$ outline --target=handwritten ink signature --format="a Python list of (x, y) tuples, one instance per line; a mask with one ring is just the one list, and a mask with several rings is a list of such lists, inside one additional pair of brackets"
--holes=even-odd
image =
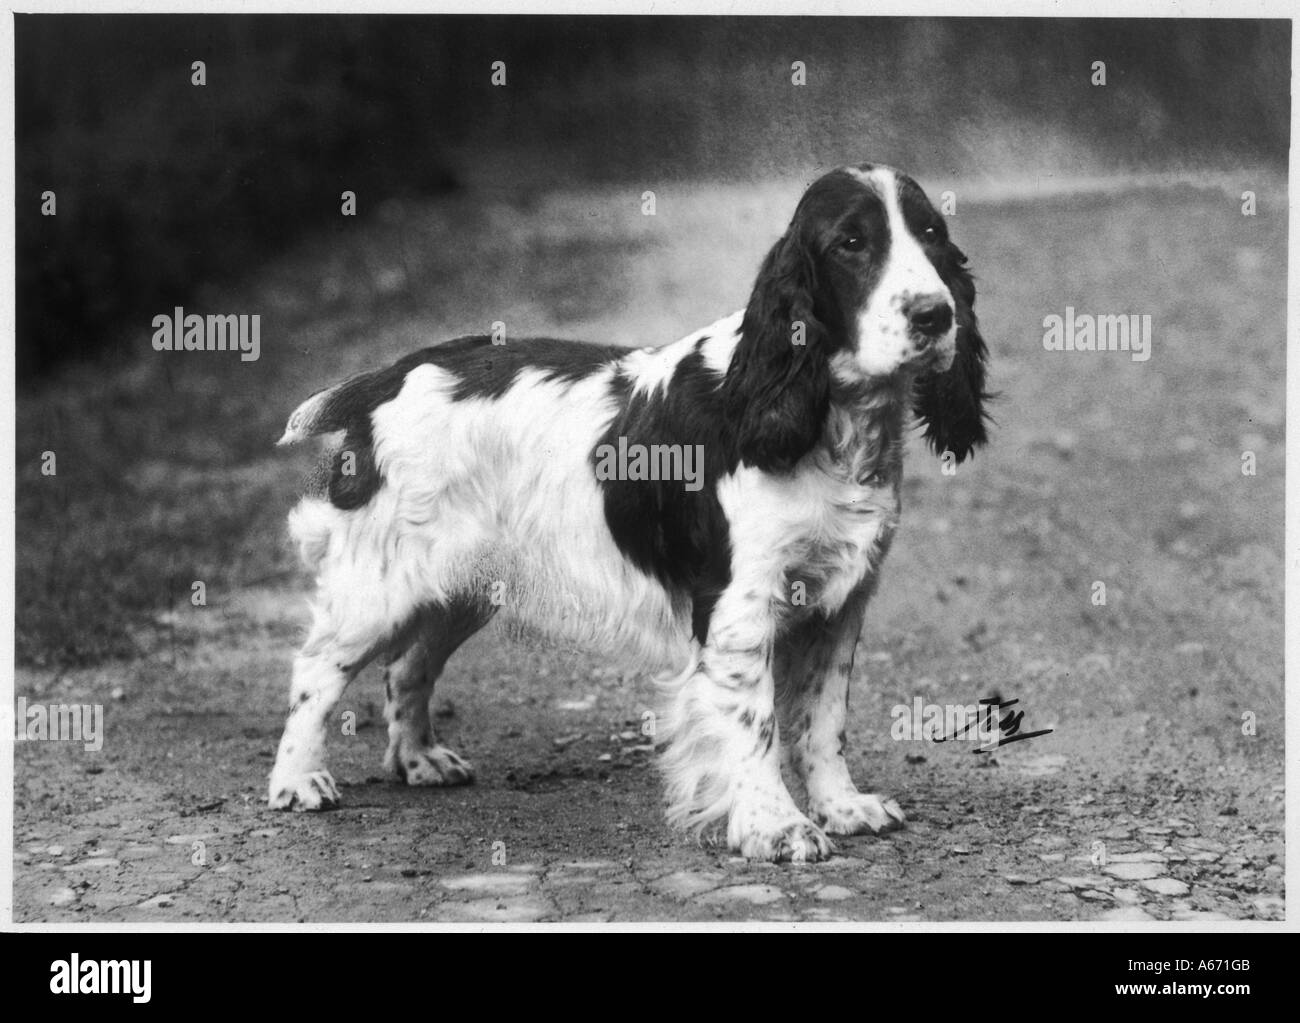
[(962, 738), (974, 727), (980, 727), (982, 719), (984, 724), (979, 733), (982, 739), (986, 733), (995, 736), (988, 742), (971, 751), (976, 754), (989, 754), (1001, 747), (1052, 733), (1054, 729), (1044, 729), (1023, 733), (1019, 731), (1024, 717), (1024, 711), (1008, 712), (993, 725), (994, 712), (1006, 710), (1020, 703), (1019, 698), (1005, 701), (997, 697), (983, 698), (978, 701), (981, 711), (974, 719), (966, 724), (953, 735), (933, 738), (936, 743)]

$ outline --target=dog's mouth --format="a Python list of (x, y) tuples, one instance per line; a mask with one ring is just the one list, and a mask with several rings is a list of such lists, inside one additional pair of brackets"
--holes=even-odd
[(939, 341), (926, 344), (918, 353), (918, 361), (925, 370), (933, 372), (946, 372), (956, 359), (955, 330), (950, 336)]
[(832, 373), (838, 383), (847, 387), (883, 383), (899, 377), (912, 377), (918, 374), (946, 372), (956, 359), (955, 329), (946, 336), (935, 338), (895, 335), (893, 342), (895, 350), (892, 354), (872, 359), (864, 358), (861, 351), (844, 351), (836, 354), (832, 361)]
[(909, 372), (943, 372), (949, 369), (954, 361), (956, 351), (955, 330), (939, 337), (928, 337), (911, 333), (908, 338), (911, 348), (904, 354), (899, 369)]

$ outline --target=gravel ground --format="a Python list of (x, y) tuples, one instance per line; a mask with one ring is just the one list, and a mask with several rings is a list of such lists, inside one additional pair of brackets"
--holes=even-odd
[[(372, 668), (347, 692), (330, 756), (344, 806), (319, 816), (270, 812), (263, 791), (281, 725), (291, 652), (302, 633), (308, 582), (289, 554), (281, 524), (312, 456), (270, 447), (288, 410), (315, 387), (415, 347), (501, 318), (539, 332), (641, 344), (667, 340), (742, 303), (753, 267), (791, 209), (798, 183), (685, 188), (645, 219), (631, 190), (454, 200), (386, 209), (348, 235), (318, 239), (211, 306), (266, 311), (259, 364), (161, 363), (147, 352), (116, 370), (74, 370), (19, 402), (19, 651), (16, 695), (35, 703), (103, 704), (106, 732), (98, 753), (66, 741), (16, 744), (14, 914), (17, 921), (151, 921), (1274, 920), (1284, 915), (1282, 648), (1285, 192), (1261, 189), (1261, 216), (1246, 219), (1231, 192), (1173, 187), (969, 199), (952, 226), (976, 267), (998, 401), (993, 446), (950, 478), (914, 444), (902, 524), (858, 654), (849, 731), (851, 765), (862, 788), (895, 796), (909, 815), (903, 832), (840, 840), (829, 863), (798, 867), (751, 864), (667, 830), (642, 715), (652, 707), (650, 681), (578, 651), (522, 646), (490, 627), (454, 657), (436, 693), (441, 738), (477, 766), (474, 786), (411, 790), (382, 775), (382, 688)], [(1053, 733), (979, 757), (966, 744), (892, 740), (890, 708), (914, 700), (964, 704), (992, 694), (1021, 700), (1025, 727)], [(1042, 319), (1070, 305), (1080, 312), (1153, 315), (1153, 358), (1044, 352)], [(61, 451), (58, 481), (39, 476), (39, 451)], [(189, 603), (190, 579), (206, 582), (207, 605)], [(94, 636), (116, 637), (101, 654), (76, 642)], [(1240, 472), (1246, 450), (1256, 453), (1257, 475)], [(1093, 604), (1094, 582), (1106, 582), (1106, 605)], [(449, 253), (446, 237), (477, 240)]]

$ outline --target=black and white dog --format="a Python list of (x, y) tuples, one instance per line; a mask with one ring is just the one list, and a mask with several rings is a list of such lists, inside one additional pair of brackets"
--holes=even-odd
[[(493, 345), (487, 336), (456, 339), (317, 393), (292, 413), (281, 444), (328, 432), (342, 435), (321, 495), (305, 498), (290, 516), (291, 531), (319, 581), (313, 627), (294, 664), (288, 720), (270, 779), (269, 802), (274, 808), (315, 810), (337, 803), (338, 791), (324, 764), (326, 723), (349, 681), (376, 656), (387, 664), (388, 767), (411, 785), (452, 785), (472, 780), (471, 766), (435, 739), (429, 708), (434, 685), (451, 653), (495, 615), (679, 673), (665, 697), (660, 730), (670, 821), (687, 829), (725, 823), (728, 846), (755, 859), (813, 861), (830, 855), (830, 835), (899, 828), (905, 817), (894, 801), (857, 791), (844, 759), (847, 690), (864, 612), (899, 518), (903, 449), (911, 414), (920, 416), (930, 445), (961, 460), (985, 440), (985, 345), (977, 329), (972, 278), (940, 215), (912, 179), (886, 167), (863, 165), (829, 172), (805, 191), (787, 231), (765, 258), (746, 309), (664, 347), (633, 350), (547, 339)], [(807, 815), (800, 811), (781, 777), (785, 759), (807, 792)]]

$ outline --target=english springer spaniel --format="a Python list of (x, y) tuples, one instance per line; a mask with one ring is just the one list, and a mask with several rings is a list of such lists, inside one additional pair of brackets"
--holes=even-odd
[[(671, 668), (658, 729), (670, 821), (686, 829), (724, 826), (728, 847), (759, 860), (817, 861), (832, 853), (827, 835), (887, 831), (905, 822), (897, 802), (855, 788), (844, 757), (848, 686), (864, 614), (898, 521), (905, 435), (914, 412), (932, 449), (961, 461), (985, 440), (985, 345), (976, 326), (972, 277), (942, 218), (912, 178), (884, 166), (862, 165), (828, 172), (805, 191), (787, 231), (766, 256), (745, 309), (663, 347), (635, 350), (540, 338), (495, 345), (490, 337), (464, 336), (314, 394), (291, 415), (281, 444), (320, 434), (340, 434), (319, 495), (306, 497), (290, 515), (291, 531), (319, 582), (313, 627), (294, 663), (288, 719), (268, 787), (271, 808), (318, 811), (340, 798), (323, 758), (328, 720), (349, 681), (374, 657), (386, 663), (387, 767), (410, 785), (455, 785), (473, 780), (472, 767), (436, 739), (429, 709), (434, 685), (452, 652), (499, 613), (517, 624), (615, 653), (641, 667)], [(781, 776), (785, 761), (808, 794), (805, 816)]]

